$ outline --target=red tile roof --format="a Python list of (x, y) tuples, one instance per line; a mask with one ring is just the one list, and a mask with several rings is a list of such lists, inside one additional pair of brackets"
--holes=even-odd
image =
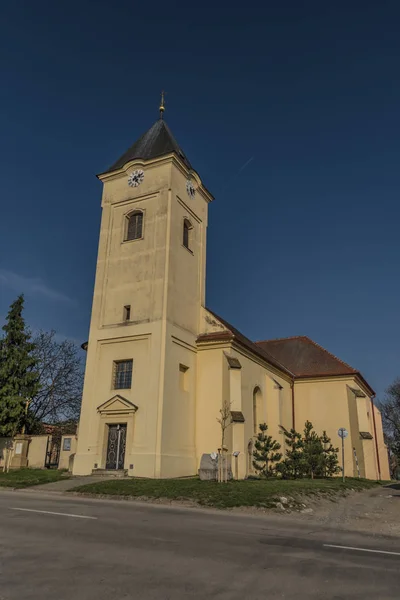
[(329, 352), (321, 346), (306, 336), (298, 336), (294, 337), (261, 341), (256, 342), (257, 346), (268, 352), (278, 360), (284, 364), (296, 377), (303, 377), (327, 375), (337, 375), (356, 374), (359, 372)]
[(198, 335), (197, 343), (217, 341), (236, 341), (241, 345), (282, 372), (290, 376), (294, 376), (280, 361), (276, 359), (267, 351), (253, 342), (234, 327), (226, 321), (207, 308), (207, 311), (215, 317), (225, 328), (225, 330)]
[(200, 335), (197, 339), (198, 343), (235, 340), (241, 345), (294, 379), (301, 378), (326, 377), (350, 375), (357, 376), (364, 384), (371, 394), (375, 393), (361, 373), (340, 359), (306, 336), (301, 336), (253, 342), (234, 327), (212, 311), (207, 309), (225, 328), (224, 330)]
[(364, 384), (373, 396), (374, 391), (359, 371), (349, 365), (306, 336), (296, 336), (294, 337), (277, 339), (273, 340), (257, 341), (256, 345), (262, 348), (283, 364), (294, 374), (295, 378), (323, 377), (334, 376), (353, 375), (358, 377)]

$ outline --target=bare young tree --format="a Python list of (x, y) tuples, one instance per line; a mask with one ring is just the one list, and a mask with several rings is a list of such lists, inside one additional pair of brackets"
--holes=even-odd
[(56, 423), (64, 421), (76, 421), (79, 417), (81, 403), (83, 383), (83, 362), (79, 354), (79, 349), (71, 340), (57, 341), (54, 331), (46, 332), (41, 330), (34, 338), (35, 349), (34, 353), (37, 364), (40, 388), (38, 393), (29, 401), (28, 426), (31, 430), (38, 423)]
[(394, 478), (400, 462), (400, 378), (398, 378), (388, 387), (383, 401), (379, 403), (379, 408), (381, 412), (385, 438), (385, 441), (389, 449), (391, 476)]
[(232, 423), (231, 410), (232, 402), (224, 402), (220, 411), (220, 416), (216, 421), (220, 424), (221, 430), (221, 448), (219, 449), (218, 472), (218, 482), (227, 482), (228, 478), (228, 469), (226, 453), (227, 453), (227, 448), (225, 445), (225, 439), (226, 431)]

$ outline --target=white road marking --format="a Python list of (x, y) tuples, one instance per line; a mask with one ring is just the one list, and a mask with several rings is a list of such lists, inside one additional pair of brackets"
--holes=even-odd
[(323, 544), (324, 547), (336, 548), (340, 549), (358, 551), (381, 554), (392, 555), (400, 556), (400, 552), (395, 552), (379, 550), (370, 549), (354, 547), (350, 547), (337, 545), (327, 544)]
[(30, 512), (46, 514), (71, 517), (77, 518), (97, 520), (97, 517), (74, 514), (55, 512), (42, 510), (38, 510), (25, 508), (9, 507), (12, 510), (22, 511), (26, 512)]

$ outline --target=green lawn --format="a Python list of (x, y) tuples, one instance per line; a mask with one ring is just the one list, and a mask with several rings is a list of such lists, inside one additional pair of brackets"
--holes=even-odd
[(111, 495), (157, 499), (162, 498), (173, 500), (188, 500), (196, 502), (200, 505), (219, 508), (228, 508), (242, 506), (267, 507), (273, 507), (281, 496), (290, 497), (295, 499), (300, 495), (321, 494), (325, 496), (342, 495), (351, 489), (358, 490), (375, 487), (379, 484), (373, 481), (358, 479), (347, 479), (344, 484), (341, 479), (321, 480), (296, 480), (292, 481), (278, 480), (267, 481), (263, 480), (232, 481), (225, 484), (207, 481), (201, 481), (197, 478), (162, 480), (140, 479), (133, 478), (125, 480), (112, 480), (80, 486), (69, 491), (88, 494)]
[(54, 482), (66, 477), (65, 471), (52, 470), (48, 469), (31, 469), (27, 468), (25, 469), (18, 469), (9, 471), (9, 473), (4, 473), (0, 470), (0, 487), (23, 488), (46, 483)]

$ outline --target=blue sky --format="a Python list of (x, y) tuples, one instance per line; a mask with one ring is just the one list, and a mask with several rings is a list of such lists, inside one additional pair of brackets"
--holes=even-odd
[(0, 148), (1, 190), (0, 250), (0, 316), (3, 320), (9, 305), (20, 291), (26, 294), (26, 317), (32, 328), (55, 329), (59, 335), (81, 341), (87, 339), (100, 219), (101, 184), (94, 175), (105, 169), (156, 120), (160, 89), (167, 90), (166, 121), (215, 199), (209, 213), (207, 304), (254, 340), (306, 334), (361, 371), (380, 395), (400, 372), (399, 356), (400, 162), (400, 85), (398, 76), (400, 53), (400, 3), (393, 1), (335, 2), (299, 1), (230, 3), (152, 3), (147, 11), (140, 3), (92, 1), (60, 3), (16, 1), (2, 5), (1, 31)]

